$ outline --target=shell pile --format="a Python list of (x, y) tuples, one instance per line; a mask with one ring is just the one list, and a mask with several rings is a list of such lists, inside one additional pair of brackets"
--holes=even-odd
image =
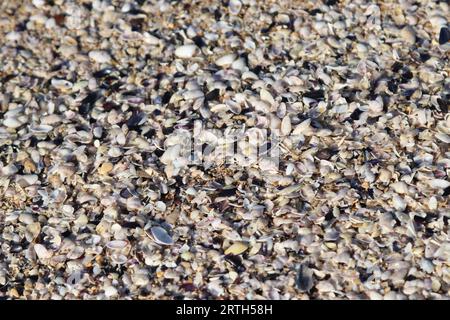
[[(450, 297), (450, 155), (449, 6), (447, 1), (279, 0), (178, 1), (112, 0), (1, 0), (0, 5), (0, 298), (13, 299), (441, 299)], [(252, 143), (280, 150), (276, 162), (268, 156), (253, 162), (249, 146), (241, 141), (230, 142), (236, 152), (232, 162), (218, 156), (227, 146), (222, 134), (246, 130)], [(194, 133), (205, 161), (183, 156), (183, 132)], [(278, 137), (276, 143), (267, 140), (266, 132)]]

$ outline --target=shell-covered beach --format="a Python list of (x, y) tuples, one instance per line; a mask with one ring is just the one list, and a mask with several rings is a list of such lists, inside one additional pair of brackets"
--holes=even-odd
[[(0, 0), (0, 299), (448, 299), (450, 295), (450, 149), (449, 4), (445, 1), (363, 1), (231, 0), (227, 1)], [(182, 153), (186, 134), (200, 146), (190, 155)], [(262, 155), (254, 153), (254, 146), (267, 151)], [(245, 133), (247, 141), (236, 138), (236, 133)], [(277, 157), (266, 156), (274, 149)], [(224, 157), (231, 146), (232, 155)]]

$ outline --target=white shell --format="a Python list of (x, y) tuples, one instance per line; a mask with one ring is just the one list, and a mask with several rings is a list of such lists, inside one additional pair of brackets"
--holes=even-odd
[(236, 55), (234, 54), (229, 54), (225, 55), (216, 60), (215, 63), (217, 66), (221, 66), (221, 67), (230, 65), (235, 61), (236, 57)]
[(36, 126), (32, 126), (30, 127), (30, 131), (36, 133), (46, 133), (50, 132), (53, 128), (52, 126), (48, 125), (40, 125)]
[(17, 128), (21, 126), (22, 126), (22, 122), (19, 121), (15, 118), (7, 118), (3, 120), (3, 125), (9, 128)]
[(80, 258), (84, 253), (84, 248), (80, 246), (76, 246), (67, 254), (67, 258), (70, 259), (74, 260)]
[(200, 98), (204, 96), (204, 93), (200, 90), (188, 90), (190, 91), (186, 91), (183, 95), (183, 98), (187, 100), (190, 100)]
[(89, 53), (89, 58), (93, 60), (98, 63), (105, 63), (110, 62), (111, 58), (111, 57), (107, 52), (99, 50), (95, 50), (90, 52)]
[(166, 209), (166, 205), (165, 203), (161, 201), (157, 201), (155, 205), (155, 208), (160, 211), (165, 211)]
[(120, 250), (124, 248), (128, 245), (128, 242), (124, 240), (111, 240), (113, 241), (109, 241), (106, 245), (109, 249), (116, 250)]
[(403, 198), (396, 194), (394, 194), (393, 199), (394, 208), (397, 210), (402, 211), (404, 211), (405, 210), (407, 205)]
[(128, 260), (128, 259), (125, 255), (121, 254), (112, 254), (111, 257), (111, 259), (114, 263), (119, 264), (123, 264), (127, 262)]
[(275, 103), (275, 101), (273, 97), (267, 90), (261, 88), (260, 95), (261, 100), (262, 100), (269, 103), (270, 105), (274, 105)]
[(35, 244), (34, 247), (34, 249), (38, 258), (42, 260), (48, 259), (51, 258), (52, 254), (49, 250), (48, 250), (41, 244)]
[(112, 297), (117, 295), (118, 293), (117, 289), (115, 287), (111, 286), (107, 286), (104, 288), (105, 296), (108, 297)]
[(197, 46), (192, 44), (187, 44), (189, 45), (185, 45), (178, 47), (175, 51), (175, 56), (179, 58), (186, 59), (190, 58), (194, 56), (198, 50), (198, 48)]
[(450, 186), (450, 182), (446, 180), (442, 179), (433, 179), (428, 181), (429, 185), (433, 188), (440, 189), (440, 188), (444, 189)]
[(229, 3), (229, 10), (232, 15), (238, 15), (242, 7), (242, 4), (240, 0), (230, 0)]
[(290, 117), (289, 116), (285, 116), (282, 121), (281, 124), (281, 133), (286, 136), (289, 135), (292, 129)]
[(62, 79), (52, 79), (51, 81), (51, 85), (57, 89), (62, 90), (67, 90), (72, 88), (73, 87), (73, 83), (69, 81)]

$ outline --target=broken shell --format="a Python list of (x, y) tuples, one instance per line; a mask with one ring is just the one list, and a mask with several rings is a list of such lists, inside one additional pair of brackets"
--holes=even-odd
[(48, 259), (52, 257), (52, 252), (51, 252), (45, 248), (42, 244), (35, 244), (34, 246), (34, 250), (36, 253), (36, 254), (40, 260), (44, 260)]
[(110, 62), (111, 58), (111, 57), (107, 52), (99, 50), (89, 51), (89, 58), (100, 64)]

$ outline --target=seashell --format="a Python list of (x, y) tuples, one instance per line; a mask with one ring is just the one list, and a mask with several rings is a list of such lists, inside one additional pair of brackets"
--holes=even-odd
[(62, 207), (62, 211), (66, 214), (71, 215), (74, 211), (75, 210), (73, 206), (69, 205), (63, 205)]
[(108, 297), (113, 297), (118, 295), (118, 291), (115, 287), (111, 286), (106, 286), (104, 289), (105, 296)]
[(401, 181), (394, 183), (390, 184), (390, 186), (396, 193), (401, 194), (407, 194), (408, 192), (408, 187), (406, 183), (402, 181)]
[(245, 71), (242, 75), (242, 80), (257, 80), (259, 79), (257, 75), (253, 72), (249, 71)]
[(174, 53), (175, 53), (175, 56), (179, 58), (186, 59), (192, 58), (199, 50), (197, 46), (193, 44), (186, 44), (188, 45), (183, 45), (177, 48)]
[(51, 252), (45, 248), (42, 244), (35, 244), (34, 247), (34, 251), (35, 251), (37, 256), (40, 260), (44, 260), (48, 259), (52, 257), (52, 252)]
[(49, 125), (56, 124), (62, 121), (62, 117), (56, 114), (52, 114), (41, 118), (41, 124), (45, 125)]
[(9, 128), (14, 128), (14, 129), (19, 127), (23, 125), (23, 123), (17, 119), (16, 118), (8, 117), (3, 120), (3, 125)]
[(233, 244), (225, 250), (224, 254), (227, 255), (231, 254), (232, 255), (238, 255), (244, 252), (248, 249), (248, 245), (246, 243), (242, 242), (236, 242)]
[(411, 26), (406, 26), (400, 30), (400, 37), (407, 43), (411, 45), (413, 45), (416, 41), (416, 34), (414, 30)]
[(245, 59), (241, 58), (236, 60), (231, 64), (231, 68), (237, 70), (241, 71), (239, 72), (244, 72), (249, 69), (248, 68), (246, 64)]
[(301, 184), (298, 184), (294, 185), (287, 187), (283, 189), (278, 192), (278, 195), (282, 196), (286, 196), (300, 190), (302, 187), (302, 185)]
[(225, 112), (229, 110), (229, 106), (228, 106), (225, 104), (219, 104), (212, 106), (210, 109), (210, 111), (216, 113)]
[(428, 206), (430, 210), (436, 210), (438, 206), (437, 200), (435, 196), (432, 196), (429, 200), (428, 202)]
[[(88, 217), (84, 214), (80, 214), (74, 222), (76, 225), (81, 226), (85, 226), (89, 221)], [(100, 224), (96, 226), (100, 228), (99, 229), (98, 231), (100, 234), (99, 230), (102, 228), (103, 224), (98, 223)]]
[(316, 288), (320, 293), (323, 293), (332, 292), (335, 290), (334, 286), (330, 281), (326, 280), (327, 281), (321, 281), (317, 283)]
[(73, 87), (73, 83), (69, 81), (66, 80), (53, 78), (51, 81), (51, 85), (57, 89), (60, 90), (68, 90), (72, 88)]
[(142, 209), (143, 207), (143, 206), (139, 198), (137, 197), (131, 197), (126, 200), (126, 204), (127, 210), (132, 211), (137, 211)]
[(67, 258), (73, 260), (79, 259), (84, 253), (85, 252), (84, 248), (80, 246), (76, 246), (67, 254)]
[(111, 61), (111, 56), (105, 51), (99, 50), (89, 51), (89, 58), (96, 62), (100, 64), (105, 63), (107, 63)]
[(155, 208), (160, 211), (164, 211), (162, 212), (166, 211), (166, 205), (165, 203), (161, 201), (157, 201), (155, 205)]
[(144, 269), (140, 270), (137, 270), (131, 277), (134, 285), (140, 286), (141, 287), (146, 285), (150, 282), (149, 281), (148, 271)]
[(28, 224), (27, 227), (27, 231), (30, 233), (31, 237), (31, 241), (37, 238), (40, 233), (41, 229), (40, 223), (38, 222), (33, 222), (35, 223)]
[(236, 54), (227, 54), (217, 59), (215, 62), (216, 65), (222, 67), (231, 65), (235, 60), (236, 58)]
[(31, 214), (25, 213), (23, 213), (19, 215), (19, 221), (23, 223), (28, 225), (29, 224), (33, 223), (34, 221), (33, 216)]
[[(388, 170), (384, 169), (380, 169), (378, 180), (384, 183), (388, 183), (391, 179), (392, 177), (392, 173)], [(399, 193), (398, 191), (395, 192)]]
[(290, 117), (289, 116), (285, 116), (282, 121), (281, 124), (281, 131), (282, 135), (286, 136), (289, 135), (292, 129)]
[(125, 264), (128, 260), (128, 259), (125, 255), (121, 254), (112, 254), (110, 257), (112, 261), (116, 264), (120, 265)]
[(450, 186), (450, 182), (446, 180), (442, 179), (433, 179), (428, 181), (429, 185), (433, 188), (440, 189), (444, 189), (449, 187)]
[(167, 148), (163, 155), (161, 156), (160, 161), (163, 163), (167, 165), (172, 164), (174, 160), (178, 157), (181, 150), (181, 145), (178, 144)]
[(121, 250), (128, 246), (128, 241), (122, 240), (114, 240), (110, 241), (106, 244), (107, 248), (108, 248), (112, 250)]
[(8, 164), (8, 165), (1, 168), (0, 169), (0, 175), (3, 176), (10, 176), (18, 172), (18, 168), (13, 164)]
[(437, 133), (436, 132), (435, 137), (445, 143), (449, 143), (450, 145), (450, 136), (444, 133)]
[(190, 100), (204, 97), (204, 93), (200, 90), (188, 90), (183, 94), (183, 98), (186, 100)]
[(149, 234), (147, 230), (147, 235), (148, 235), (152, 237), (156, 243), (163, 245), (173, 245), (173, 240), (166, 230), (164, 228), (157, 226), (150, 228), (150, 235)]
[(30, 132), (36, 133), (37, 134), (41, 133), (46, 134), (52, 130), (53, 130), (53, 127), (49, 125), (41, 125), (43, 124), (36, 126), (30, 126)]
[(237, 114), (241, 114), (242, 110), (241, 106), (240, 104), (236, 102), (231, 100), (227, 100), (226, 103), (226, 107), (227, 105), (229, 109), (232, 113)]
[(32, 4), (38, 8), (39, 8), (46, 4), (46, 1), (44, 0), (32, 0)]
[(292, 135), (297, 135), (304, 134), (310, 130), (310, 126), (311, 120), (310, 118), (305, 120), (295, 127), (294, 132), (293, 130)]
[(393, 199), (393, 204), (395, 209), (400, 211), (404, 211), (405, 210), (407, 205), (403, 198), (396, 194), (394, 194)]
[(230, 0), (228, 5), (229, 11), (232, 15), (238, 15), (242, 7), (242, 4), (240, 0)]
[(21, 185), (25, 187), (28, 186), (36, 184), (39, 180), (39, 179), (38, 175), (16, 175), (16, 181)]
[(270, 104), (270, 105), (274, 105), (275, 103), (275, 101), (273, 97), (267, 90), (261, 88), (260, 95), (261, 100), (262, 100)]
[(309, 292), (312, 288), (314, 286), (313, 277), (313, 273), (311, 269), (305, 264), (301, 264), (298, 270), (296, 280), (296, 284), (299, 290), (303, 292)]
[(13, 32), (8, 32), (5, 37), (7, 40), (12, 41), (17, 41), (21, 39), (21, 33), (12, 31)]

